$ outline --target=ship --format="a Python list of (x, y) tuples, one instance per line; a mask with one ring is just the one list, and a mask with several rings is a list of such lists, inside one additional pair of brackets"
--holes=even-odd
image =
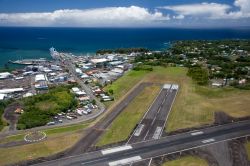
[(40, 58), (38, 59), (27, 59), (17, 60), (15, 61), (9, 60), (9, 63), (23, 65), (33, 65), (43, 63), (49, 62), (44, 58)]
[(59, 57), (59, 51), (58, 53), (54, 47), (52, 47), (48, 50), (50, 50), (50, 54), (53, 59), (58, 59)]

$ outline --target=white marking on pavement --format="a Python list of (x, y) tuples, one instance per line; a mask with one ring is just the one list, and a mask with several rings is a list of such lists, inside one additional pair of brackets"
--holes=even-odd
[(152, 161), (152, 157), (149, 162), (148, 166), (150, 166)]
[[(140, 124), (141, 124), (143, 120), (146, 116), (155, 102), (156, 100), (159, 96), (163, 89), (162, 87), (158, 94), (155, 98), (151, 105), (150, 106), (147, 111), (143, 116), (143, 117), (139, 123)], [(128, 140), (126, 144), (127, 145), (130, 141), (134, 134), (132, 134)], [(135, 133), (135, 130), (134, 131)], [(145, 140), (145, 139), (144, 138), (144, 140)]]
[(126, 150), (131, 149), (132, 149), (132, 146), (128, 145), (124, 146), (122, 146), (108, 149), (104, 150), (103, 150), (100, 152), (104, 155), (112, 153), (116, 153), (117, 152)]
[(149, 130), (148, 130), (143, 140), (145, 140), (149, 132)]
[(172, 84), (164, 84), (163, 89), (170, 89), (171, 85)]
[(151, 127), (153, 125), (155, 120), (156, 120), (156, 116), (155, 116), (151, 124)]
[(159, 138), (161, 135), (162, 127), (159, 127), (159, 125), (156, 129), (152, 138), (155, 139), (159, 139)]
[(140, 156), (136, 156), (128, 158), (115, 161), (111, 162), (109, 162), (109, 166), (116, 166), (132, 163), (138, 161), (142, 159)]
[(202, 143), (206, 143), (213, 142), (216, 140), (212, 138), (211, 139), (203, 140)]
[(134, 132), (134, 136), (139, 136), (141, 133), (145, 125), (143, 124), (139, 124), (137, 128), (136, 129), (135, 134)]
[(178, 90), (179, 88), (180, 87), (176, 84), (173, 84), (171, 88), (171, 89)]
[(199, 131), (191, 133), (192, 136), (199, 135), (203, 134), (205, 132)]

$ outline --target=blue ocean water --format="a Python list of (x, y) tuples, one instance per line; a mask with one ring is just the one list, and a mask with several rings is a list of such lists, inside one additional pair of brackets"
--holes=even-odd
[(53, 45), (58, 51), (71, 52), (77, 55), (93, 54), (97, 49), (132, 47), (145, 47), (154, 50), (163, 50), (169, 47), (169, 43), (178, 40), (188, 40), (192, 39), (201, 40), (228, 39), (250, 39), (250, 28), (230, 29), (186, 29), (164, 28), (34, 28), (0, 27), (0, 67), (3, 67), (9, 60), (13, 60), (31, 58), (50, 58), (49, 51), (48, 49)]

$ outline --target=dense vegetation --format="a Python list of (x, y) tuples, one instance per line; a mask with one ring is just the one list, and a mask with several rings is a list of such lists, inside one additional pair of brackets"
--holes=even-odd
[(123, 54), (138, 53), (142, 53), (149, 52), (149, 50), (145, 48), (119, 48), (117, 49), (106, 49), (98, 50), (97, 49), (96, 54), (102, 54), (100, 55), (107, 54), (116, 53)]
[(191, 67), (193, 68), (189, 68), (187, 75), (191, 77), (198, 85), (207, 85), (208, 83), (208, 74), (207, 70), (200, 67)]
[(0, 101), (0, 132), (2, 130), (5, 125), (5, 124), (2, 120), (2, 116), (7, 105), (8, 105), (12, 102), (14, 101), (12, 100), (8, 100), (6, 101)]
[(40, 94), (32, 97), (27, 98), (22, 101), (24, 105), (24, 112), (20, 117), (19, 121), (18, 122), (18, 129), (25, 129), (44, 125), (50, 121), (52, 117), (53, 116), (62, 111), (64, 112), (71, 108), (76, 106), (77, 104), (76, 100), (75, 100), (73, 95), (69, 92), (69, 87), (64, 86), (62, 87), (58, 87), (51, 89), (48, 93), (44, 94)]
[[(217, 80), (228, 79), (234, 80), (235, 81), (225, 82), (235, 87), (243, 89), (250, 89), (250, 40), (232, 40), (210, 41), (197, 41), (178, 41), (172, 44), (171, 48), (165, 51), (161, 52), (143, 53), (140, 55), (135, 57), (135, 62), (140, 63), (144, 65), (157, 66), (182, 66), (190, 68), (189, 75), (199, 84), (207, 84), (206, 78), (213, 79)], [(246, 83), (242, 84), (239, 84), (239, 80), (243, 80), (241, 79), (246, 79)], [(197, 68), (198, 65), (202, 68)]]

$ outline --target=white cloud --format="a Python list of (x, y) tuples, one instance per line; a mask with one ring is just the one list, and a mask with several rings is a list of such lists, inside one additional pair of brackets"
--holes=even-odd
[(81, 10), (75, 9), (71, 9), (57, 10), (53, 12), (35, 13), (0, 13), (0, 25), (8, 25), (31, 26), (80, 26), (84, 27), (97, 26), (138, 26), (150, 24), (154, 23), (159, 24), (165, 21), (171, 19), (167, 16), (165, 16), (160, 12), (156, 11), (151, 13), (148, 9), (136, 6), (131, 6), (129, 7), (113, 7), (90, 9)]
[(235, 19), (240, 18), (250, 18), (250, 0), (235, 0), (234, 5), (239, 8), (239, 11), (234, 11), (229, 13), (229, 16)]
[(226, 15), (227, 11), (231, 8), (230, 6), (225, 4), (211, 3), (202, 3), (198, 4), (188, 4), (172, 6), (168, 6), (160, 7), (162, 9), (166, 9), (171, 10), (180, 15), (187, 16), (195, 16), (213, 18), (213, 19), (222, 17)]
[(185, 16), (183, 15), (176, 15), (178, 16), (173, 16), (173, 19), (177, 19), (180, 20), (185, 18)]
[(173, 6), (168, 6), (158, 7), (160, 8), (174, 11), (176, 14), (180, 15), (193, 17), (198, 18), (218, 19), (233, 19), (250, 18), (250, 0), (235, 0), (234, 4), (233, 5), (239, 9), (237, 9), (233, 10), (233, 6), (227, 5), (229, 4), (209, 3), (205, 3), (207, 2), (202, 3), (190, 4), (177, 5)]

